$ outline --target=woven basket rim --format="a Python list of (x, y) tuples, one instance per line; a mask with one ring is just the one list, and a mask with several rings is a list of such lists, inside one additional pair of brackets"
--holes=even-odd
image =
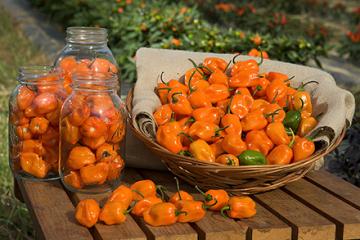
[(309, 166), (336, 148), (340, 143), (344, 137), (346, 132), (346, 124), (344, 127), (340, 135), (326, 147), (320, 150), (316, 153), (307, 158), (300, 161), (284, 165), (256, 165), (246, 166), (242, 165), (238, 166), (229, 166), (217, 163), (211, 163), (203, 161), (200, 161), (194, 158), (186, 156), (181, 156), (177, 154), (172, 153), (152, 139), (148, 137), (135, 127), (133, 122), (132, 109), (132, 105), (133, 93), (134, 89), (131, 89), (128, 93), (126, 100), (126, 108), (127, 108), (130, 125), (130, 127), (134, 134), (150, 148), (157, 152), (161, 152), (161, 154), (166, 156), (166, 158), (162, 157), (161, 160), (164, 161), (172, 161), (167, 158), (180, 158), (190, 164), (195, 164), (197, 168), (215, 169), (224, 170), (256, 170), (267, 171), (275, 170), (279, 171), (284, 170), (290, 170), (293, 168), (299, 169), (298, 168)]

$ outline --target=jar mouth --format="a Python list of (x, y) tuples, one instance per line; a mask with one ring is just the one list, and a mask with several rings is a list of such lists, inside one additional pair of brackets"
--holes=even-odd
[(68, 27), (66, 31), (67, 35), (65, 40), (69, 43), (86, 44), (104, 44), (108, 42), (107, 35), (108, 37), (107, 29), (103, 28), (95, 27)]
[[(46, 85), (59, 84), (61, 81), (60, 73), (61, 73), (60, 69), (57, 69), (52, 66), (44, 65), (34, 65), (32, 66), (21, 66), (19, 69), (19, 75), (17, 79), (20, 83), (25, 84), (35, 85), (36, 84), (42, 84)], [(43, 81), (46, 79), (44, 78), (51, 79), (51, 81)]]
[(118, 77), (116, 74), (109, 72), (105, 73), (95, 72), (77, 72), (72, 75), (73, 81), (72, 85), (73, 89), (85, 90), (86, 91), (92, 92), (107, 91), (111, 91), (117, 89), (119, 85), (118, 81)]

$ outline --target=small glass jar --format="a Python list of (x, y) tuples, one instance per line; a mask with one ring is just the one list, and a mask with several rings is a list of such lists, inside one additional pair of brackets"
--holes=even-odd
[(71, 92), (72, 74), (82, 72), (88, 73), (97, 72), (105, 73), (110, 72), (116, 74), (118, 73), (118, 66), (114, 57), (111, 51), (107, 45), (108, 40), (107, 37), (107, 30), (103, 28), (91, 27), (68, 27), (67, 29), (66, 44), (58, 56), (55, 61), (54, 66), (58, 67), (64, 71), (64, 87), (69, 94)]
[(51, 180), (59, 178), (58, 171), (59, 129), (59, 120), (62, 104), (67, 95), (63, 87), (61, 78), (59, 72), (48, 66), (30, 66), (20, 68), (18, 79), (19, 83), (11, 94), (9, 101), (9, 163), (15, 177), (36, 180)]
[(123, 159), (125, 152), (126, 113), (125, 106), (117, 94), (118, 84), (118, 80), (117, 75), (108, 73), (88, 73), (84, 74), (73, 74), (73, 92), (64, 102), (60, 118), (60, 175), (65, 187), (74, 192), (97, 193), (109, 191), (115, 188), (119, 185), (122, 171), (125, 164)]

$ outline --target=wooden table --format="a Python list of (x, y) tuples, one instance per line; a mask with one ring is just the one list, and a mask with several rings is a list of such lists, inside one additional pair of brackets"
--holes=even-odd
[[(65, 191), (60, 182), (43, 183), (23, 181), (16, 181), (15, 190), (20, 190), (18, 197), (23, 199), (31, 214), (39, 239), (64, 239), (68, 240), (107, 239), (173, 239), (182, 240), (208, 239), (267, 240), (304, 239), (315, 240), (338, 239), (360, 239), (360, 189), (324, 171), (310, 172), (304, 179), (290, 184), (283, 188), (273, 191), (252, 196), (257, 203), (257, 215), (251, 219), (239, 220), (225, 219), (219, 213), (209, 212), (204, 219), (196, 223), (187, 224), (181, 223), (164, 227), (152, 227), (144, 223), (142, 219), (129, 215), (127, 221), (121, 225), (107, 226), (99, 223), (90, 230), (77, 224), (74, 218), (74, 208), (79, 200), (87, 198), (96, 198), (101, 204), (105, 201), (107, 194), (97, 195), (74, 194)], [(173, 177), (170, 173), (136, 169), (125, 169), (124, 183), (129, 184), (140, 179), (148, 178), (167, 187), (170, 194), (176, 191)], [(192, 192), (199, 198), (191, 186), (181, 182), (182, 189)]]

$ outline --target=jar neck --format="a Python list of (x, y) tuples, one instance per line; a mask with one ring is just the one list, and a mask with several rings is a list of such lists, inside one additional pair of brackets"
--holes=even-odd
[(117, 75), (110, 73), (77, 73), (72, 76), (73, 80), (72, 86), (74, 92), (85, 92), (89, 94), (110, 93), (116, 93), (119, 87), (118, 79)]
[(23, 66), (19, 68), (19, 74), (17, 79), (21, 84), (32, 85), (37, 85), (39, 84), (44, 85), (49, 85), (60, 84), (62, 80), (60, 71), (52, 66), (43, 65), (40, 65), (36, 66)]
[(106, 37), (108, 36), (106, 28), (86, 27), (68, 27), (66, 31), (67, 34), (66, 39), (67, 44), (78, 45), (97, 45), (102, 46), (107, 45), (108, 38)]

